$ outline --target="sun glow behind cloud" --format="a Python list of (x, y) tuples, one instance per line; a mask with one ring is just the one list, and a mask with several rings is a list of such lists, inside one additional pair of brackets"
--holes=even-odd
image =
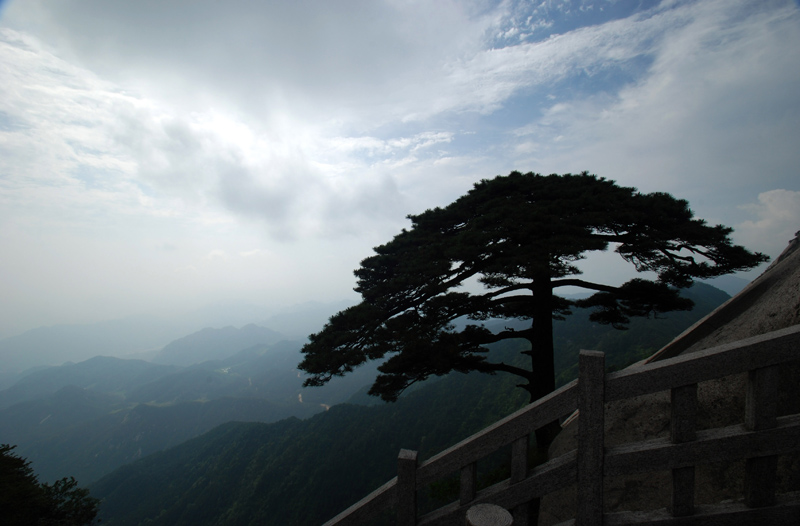
[(32, 1), (7, 4), (0, 30), (0, 240), (3, 244), (3, 333), (38, 324), (119, 316), (168, 303), (176, 308), (220, 298), (285, 303), (350, 295), (353, 268), (377, 246), (406, 226), (405, 215), (451, 202), (478, 180), (515, 169), (545, 172), (589, 171), (647, 191), (663, 190), (688, 199), (700, 217), (737, 227), (736, 241), (775, 255), (786, 244), (794, 193), (798, 191), (796, 138), (800, 133), (800, 19), (795, 3), (730, 1), (664, 2), (642, 10), (612, 2), (442, 2), (294, 3), (253, 5), (214, 2), (112, 3), (87, 0), (51, 3)]

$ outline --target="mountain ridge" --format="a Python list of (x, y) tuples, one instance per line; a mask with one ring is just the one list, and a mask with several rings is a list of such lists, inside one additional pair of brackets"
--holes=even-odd
[[(397, 451), (401, 448), (416, 449), (423, 460), (527, 404), (527, 395), (516, 387), (517, 377), (503, 373), (492, 376), (473, 373), (450, 375), (423, 385), (394, 403), (363, 407), (346, 404), (336, 406), (307, 420), (264, 424), (229, 424), (152, 457), (145, 458), (111, 473), (91, 485), (92, 494), (103, 499), (103, 521), (108, 525), (137, 524), (147, 520), (155, 524), (320, 524), (395, 475)], [(511, 340), (493, 349), (493, 359), (515, 363), (526, 358), (516, 346), (524, 345), (524, 340)], [(158, 494), (149, 504), (146, 495), (133, 507), (129, 497), (150, 480), (166, 480), (160, 465), (169, 465), (170, 483), (156, 491), (149, 487), (145, 490), (148, 496)], [(651, 333), (652, 325), (676, 323), (678, 317), (646, 321), (644, 326), (632, 329), (628, 334)], [(289, 435), (259, 442), (256, 436), (272, 434), (274, 429), (286, 429)], [(706, 312), (728, 295), (714, 290)], [(491, 464), (480, 469), (481, 477), (491, 477)], [(711, 293), (712, 287), (698, 286), (695, 293)], [(419, 497), (425, 502), (437, 500), (436, 493)], [(572, 336), (596, 337), (591, 329)], [(226, 487), (225, 495), (214, 496), (213, 490)], [(700, 308), (692, 314), (696, 320), (706, 313)], [(181, 459), (179, 466), (170, 459), (171, 454)], [(575, 345), (584, 345), (587, 340), (576, 339)], [(441, 487), (441, 494), (449, 494), (447, 487)], [(683, 329), (677, 325), (673, 337)], [(194, 484), (202, 480), (203, 488)], [(695, 321), (687, 319), (684, 326)]]

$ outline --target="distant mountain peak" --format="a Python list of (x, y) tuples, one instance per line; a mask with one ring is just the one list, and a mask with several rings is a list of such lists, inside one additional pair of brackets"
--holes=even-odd
[(275, 343), (283, 339), (283, 335), (271, 329), (254, 324), (249, 324), (238, 329), (232, 326), (217, 328), (208, 327), (172, 342), (163, 348), (152, 360), (155, 363), (187, 366), (211, 360), (223, 360), (243, 350), (259, 345), (266, 345)]

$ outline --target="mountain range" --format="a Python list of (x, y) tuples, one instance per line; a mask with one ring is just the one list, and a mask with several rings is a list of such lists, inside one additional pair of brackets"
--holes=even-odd
[(272, 336), (269, 340), (304, 340), (307, 335), (320, 329), (332, 314), (353, 303), (342, 301), (331, 303), (308, 302), (275, 313), (250, 304), (230, 303), (209, 306), (177, 316), (163, 317), (144, 315), (89, 324), (57, 325), (35, 328), (16, 335), (0, 339), (0, 389), (5, 389), (33, 370), (46, 366), (57, 366), (69, 362), (80, 362), (98, 355), (149, 360), (164, 350), (167, 345), (205, 328), (237, 326), (253, 324), (280, 334), (279, 338)]
[[(323, 388), (304, 389), (298, 369), (300, 342), (283, 341), (244, 348), (225, 358), (186, 366), (107, 358), (96, 358), (32, 373), (0, 395), (6, 405), (0, 412), (0, 442), (14, 441), (45, 480), (73, 474), (102, 501), (103, 524), (320, 524), (393, 476), (397, 451), (401, 448), (417, 449), (424, 459), (520, 407), (528, 401), (523, 391), (515, 387), (518, 378), (507, 375), (454, 374), (425, 383), (392, 405), (364, 396), (375, 374), (375, 365), (365, 366)], [(626, 332), (591, 323), (583, 311), (555, 325), (559, 380), (570, 379), (574, 348), (606, 348), (610, 367), (620, 367), (639, 359), (685, 329), (729, 297), (712, 287), (698, 283), (686, 292), (698, 305), (693, 311), (670, 313), (658, 319), (639, 320)], [(492, 348), (495, 357), (513, 362), (520, 359), (522, 340), (512, 340)], [(420, 496), (423, 505), (450, 497), (454, 488), (445, 483)], [(478, 468), (487, 484), (498, 476), (491, 460)], [(193, 334), (170, 348), (175, 349), (205, 339)], [(104, 374), (104, 363), (117, 373)]]
[[(277, 333), (262, 327), (248, 325), (241, 328), (206, 329), (168, 344), (158, 356), (164, 361), (180, 362), (185, 365), (151, 363), (142, 360), (97, 356), (81, 362), (44, 368), (31, 372), (0, 393), (0, 443), (17, 444), (19, 453), (30, 459), (39, 476), (46, 482), (72, 475), (82, 483), (91, 482), (119, 466), (189, 439), (231, 420), (263, 422), (272, 422), (290, 417), (307, 418), (345, 400), (372, 381), (375, 367), (362, 368), (356, 374), (338, 379), (321, 389), (303, 389), (303, 377), (295, 367), (300, 360), (301, 342), (284, 340), (271, 343), (252, 343), (275, 340)], [(191, 363), (214, 356), (225, 358)]]

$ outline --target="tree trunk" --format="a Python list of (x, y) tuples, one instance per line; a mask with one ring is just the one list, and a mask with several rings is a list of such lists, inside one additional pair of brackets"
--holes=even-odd
[[(549, 272), (535, 277), (533, 284), (533, 314), (531, 342), (531, 376), (528, 388), (531, 403), (555, 390), (554, 352), (553, 337), (552, 304), (552, 288)], [(535, 431), (536, 442), (538, 453), (537, 458), (541, 463), (547, 460), (549, 447), (561, 428), (559, 421), (556, 420)], [(535, 499), (529, 503), (528, 517), (530, 526), (535, 526), (538, 522), (540, 499)]]
[[(549, 273), (543, 273), (534, 279), (533, 286), (533, 314), (531, 342), (531, 381), (528, 387), (531, 403), (555, 390), (554, 354), (552, 310), (552, 288)], [(546, 459), (547, 450), (560, 429), (559, 423), (557, 420), (536, 431), (537, 446)]]

